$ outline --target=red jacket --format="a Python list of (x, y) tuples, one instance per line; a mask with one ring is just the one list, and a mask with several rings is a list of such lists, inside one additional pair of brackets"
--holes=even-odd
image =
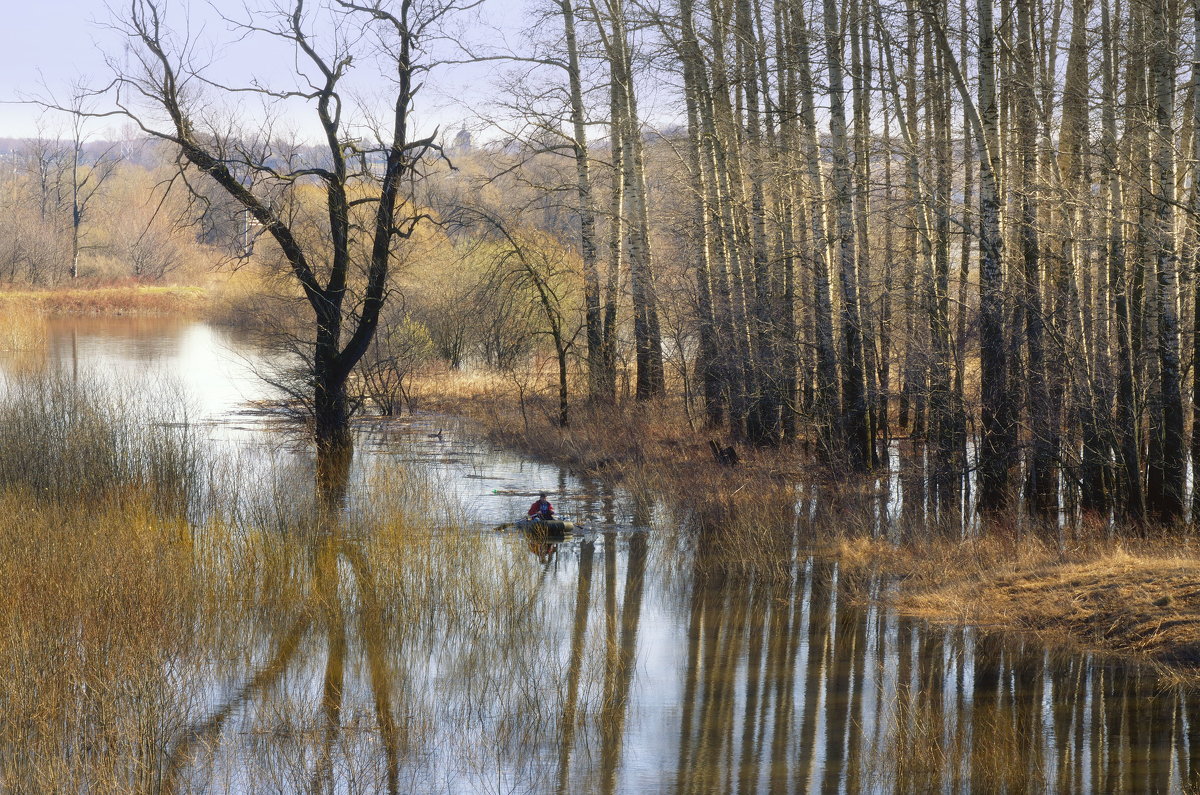
[(549, 518), (553, 516), (554, 510), (549, 500), (545, 501), (538, 499), (532, 504), (528, 512), (528, 516), (532, 517), (540, 515), (544, 518)]

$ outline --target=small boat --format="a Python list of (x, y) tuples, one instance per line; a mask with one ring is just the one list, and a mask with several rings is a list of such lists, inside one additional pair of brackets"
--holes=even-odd
[(574, 531), (575, 527), (573, 522), (562, 519), (522, 519), (514, 523), (514, 527), (530, 533), (549, 536), (561, 536)]

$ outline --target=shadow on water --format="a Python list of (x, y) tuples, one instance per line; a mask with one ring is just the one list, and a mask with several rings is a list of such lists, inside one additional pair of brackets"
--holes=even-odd
[[(153, 703), (161, 742), (143, 742), (129, 769), (156, 770), (159, 791), (473, 792), (1124, 791), (1180, 791), (1200, 788), (1200, 721), (1194, 692), (1166, 688), (1147, 670), (970, 628), (932, 626), (899, 616), (880, 598), (854, 599), (837, 564), (803, 554), (815, 523), (844, 520), (835, 501), (815, 490), (783, 493), (754, 529), (737, 503), (687, 511), (490, 448), (445, 421), (416, 420), (365, 431), (358, 449), (274, 470), (270, 487), (244, 489), (232, 527), (193, 526), (185, 550), (198, 593), (215, 593), (189, 611), (191, 645), (145, 663), (139, 704)], [(891, 537), (932, 521), (963, 533), (963, 489), (919, 475), (925, 466), (901, 466), (881, 484), (866, 532)], [(86, 736), (42, 748), (11, 724), (0, 728), (0, 749), (37, 748), (75, 773), (56, 779), (26, 753), (0, 765), (0, 788), (23, 792), (31, 780), (85, 782), (93, 792), (137, 779), (133, 773), (112, 773), (107, 787), (79, 749)], [(486, 529), (524, 513), (528, 491), (540, 488), (593, 529), (560, 540)], [(731, 565), (730, 529), (783, 563), (767, 572)], [(877, 577), (854, 584), (854, 596), (884, 597), (898, 584)], [(99, 338), (75, 350), (106, 350), (109, 364), (124, 361)]]

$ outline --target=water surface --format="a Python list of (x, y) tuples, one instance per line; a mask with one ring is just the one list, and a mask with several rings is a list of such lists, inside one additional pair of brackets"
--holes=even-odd
[[(1150, 670), (969, 628), (934, 626), (850, 597), (836, 564), (798, 554), (788, 577), (757, 583), (720, 577), (701, 564), (704, 545), (666, 505), (494, 448), (446, 417), (422, 416), (362, 424), (347, 497), (345, 527), (313, 539), (288, 583), (320, 597), (321, 609), (263, 611), (252, 618), (205, 617), (218, 631), (197, 630), (196, 658), (162, 673), (161, 741), (144, 751), (157, 790), (186, 792), (588, 792), (1185, 791), (1200, 788), (1200, 717), (1195, 694), (1163, 686)], [(50, 321), (43, 366), (78, 377), (108, 377), (181, 401), (213, 451), (251, 466), (237, 471), (243, 480), (283, 473), (302, 482), (313, 477), (312, 453), (257, 410), (270, 393), (253, 372), (267, 363), (251, 346), (205, 324), (119, 318)], [(370, 519), (381, 477), (419, 480), (425, 514), (414, 522), (432, 539), (418, 554), (391, 560)], [(522, 514), (539, 489), (588, 530), (557, 544), (496, 527)], [(785, 547), (802, 544), (804, 523), (777, 528)], [(876, 595), (896, 585), (875, 580), (864, 587)]]

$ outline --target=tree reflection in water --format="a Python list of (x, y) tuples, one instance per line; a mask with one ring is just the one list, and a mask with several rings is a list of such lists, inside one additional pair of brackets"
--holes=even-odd
[[(1037, 644), (968, 629), (936, 627), (899, 617), (877, 600), (850, 600), (835, 563), (803, 557), (790, 576), (757, 581), (723, 572), (706, 561), (704, 527), (686, 573), (665, 578), (655, 531), (603, 531), (562, 542), (551, 565), (529, 556), (524, 537), (506, 536), (456, 560), (459, 590), (442, 579), (433, 602), (406, 605), (405, 575), (357, 527), (349, 532), (330, 509), (311, 539), (310, 608), (278, 631), (272, 652), (172, 750), (166, 790), (189, 791), (231, 781), (254, 791), (293, 781), (312, 792), (390, 791), (709, 792), (1057, 790), (1164, 791), (1200, 785), (1192, 694), (1160, 689), (1151, 673), (1078, 655), (1056, 656)], [(664, 636), (682, 639), (668, 670), (643, 658), (644, 643), (661, 644)], [(650, 505), (634, 502), (633, 526), (651, 526)], [(648, 735), (643, 724), (666, 725), (664, 715), (675, 715), (675, 729)], [(878, 580), (855, 585), (880, 598), (890, 586)], [(424, 555), (442, 555), (456, 540), (423, 546)], [(596, 515), (613, 512), (611, 493), (594, 504)], [(797, 542), (784, 532), (781, 546)]]

